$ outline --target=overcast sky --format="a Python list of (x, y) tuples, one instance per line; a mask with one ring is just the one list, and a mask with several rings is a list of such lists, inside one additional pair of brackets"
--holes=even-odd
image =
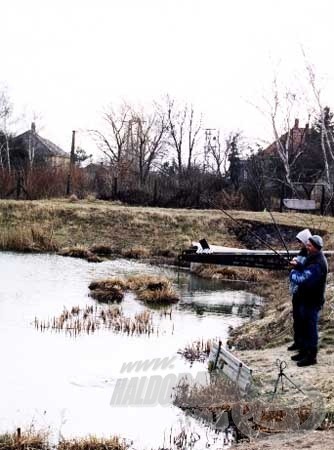
[(0, 0), (0, 25), (1, 59), (0, 85), (7, 86), (18, 116), (24, 114), (23, 121), (17, 124), (18, 131), (29, 127), (34, 114), (38, 116), (37, 128), (42, 136), (49, 138), (66, 150), (70, 148), (71, 130), (97, 127), (104, 107), (110, 103), (117, 104), (123, 99), (131, 103), (149, 104), (153, 99), (160, 99), (167, 93), (179, 100), (193, 103), (198, 111), (204, 112), (204, 127), (220, 127), (223, 131), (242, 130), (246, 137), (267, 138), (271, 135), (265, 117), (251, 104), (261, 105), (263, 94), (268, 94), (274, 73), (290, 87), (298, 88), (305, 77), (301, 47), (305, 48), (308, 58), (314, 65), (328, 103), (334, 107), (334, 64), (333, 59), (334, 37), (333, 16), (334, 8), (332, 0), (289, 0), (65, 0)]

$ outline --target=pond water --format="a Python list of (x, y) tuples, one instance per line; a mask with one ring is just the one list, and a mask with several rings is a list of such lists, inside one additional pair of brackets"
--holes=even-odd
[[(120, 259), (94, 264), (81, 260), (53, 255), (26, 255), (1, 252), (0, 257), (1, 284), (0, 295), (0, 335), (1, 349), (0, 404), (0, 432), (31, 425), (51, 429), (56, 440), (59, 436), (68, 437), (95, 434), (99, 436), (120, 435), (134, 441), (135, 448), (140, 449), (156, 448), (184, 429), (197, 433), (201, 438), (193, 448), (204, 448), (208, 441), (212, 448), (221, 448), (221, 437), (207, 430), (196, 420), (188, 417), (179, 409), (170, 404), (147, 407), (115, 407), (110, 404), (117, 379), (124, 376), (141, 376), (141, 374), (121, 374), (120, 370), (124, 363), (155, 358), (174, 357), (172, 373), (190, 373), (194, 375), (206, 369), (206, 365), (195, 361), (191, 366), (176, 352), (195, 340), (219, 337), (225, 341), (230, 326), (237, 326), (251, 313), (261, 300), (231, 283), (227, 285), (198, 278), (186, 272)], [(84, 334), (74, 337), (61, 332), (39, 331), (34, 328), (34, 319), (46, 320), (62, 313), (64, 307), (92, 305), (96, 302), (88, 296), (88, 285), (92, 280), (109, 276), (134, 274), (139, 273), (168, 275), (181, 295), (181, 301), (172, 307), (171, 316), (162, 314), (159, 310), (153, 310), (154, 324), (159, 332), (151, 335), (132, 336), (116, 334), (109, 330), (99, 330), (90, 335)], [(124, 315), (131, 316), (147, 308), (129, 292), (121, 303)], [(171, 369), (160, 370), (164, 377)]]

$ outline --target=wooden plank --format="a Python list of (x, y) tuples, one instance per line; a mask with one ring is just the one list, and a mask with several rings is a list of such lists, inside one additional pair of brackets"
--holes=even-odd
[[(223, 359), (228, 363), (232, 364), (238, 368), (239, 368), (240, 364), (241, 364), (244, 371), (248, 371), (250, 374), (252, 371), (247, 365), (242, 362), (234, 355), (225, 348), (221, 347), (220, 351), (219, 360), (222, 358)], [(215, 342), (212, 346), (209, 358), (209, 360), (214, 360), (219, 347)], [(212, 359), (211, 357), (212, 354)]]
[(251, 386), (252, 380), (250, 379), (248, 380), (238, 380), (238, 384), (239, 388), (242, 392), (244, 392)]
[(243, 382), (248, 383), (252, 381), (252, 373), (243, 371), (242, 368), (241, 369), (238, 376), (238, 383), (242, 383)]
[(237, 384), (240, 390), (244, 392), (251, 385), (252, 381), (252, 369), (251, 369), (225, 348), (217, 344), (213, 344), (209, 357), (209, 361), (213, 362), (213, 363), (217, 362), (216, 368), (222, 372), (226, 376), (231, 380)]
[(306, 199), (302, 199), (293, 198), (289, 199), (283, 199), (283, 204), (286, 208), (290, 209), (299, 210), (315, 210), (316, 208), (316, 204), (315, 200), (311, 199), (310, 200)]
[(243, 364), (241, 372), (241, 376), (244, 376), (245, 378), (250, 377), (252, 377), (253, 371), (253, 370), (248, 367), (244, 365)]
[(238, 378), (238, 373), (229, 366), (228, 365), (224, 365), (223, 369), (222, 367), (222, 372), (226, 375), (233, 381), (237, 382)]
[(237, 372), (237, 370), (238, 372), (241, 366), (242, 368), (242, 364), (239, 360), (237, 361), (233, 360), (229, 360), (229, 359), (223, 356), (218, 357), (219, 367), (222, 367), (223, 365), (227, 365)]
[(247, 367), (234, 355), (224, 348), (221, 349), (221, 354), (224, 359), (229, 363), (233, 364), (239, 367), (241, 365)]

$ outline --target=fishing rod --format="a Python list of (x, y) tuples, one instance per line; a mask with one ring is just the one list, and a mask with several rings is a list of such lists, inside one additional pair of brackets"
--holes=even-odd
[(260, 197), (264, 207), (265, 208), (268, 213), (269, 211), (270, 216), (272, 220), (276, 230), (283, 245), (287, 253), (288, 257), (289, 261), (290, 260), (290, 256), (288, 248), (285, 241), (277, 224), (271, 211), (267, 206), (264, 196), (262, 192), (259, 188), (258, 184), (254, 181), (254, 177), (250, 174), (251, 175), (251, 179)]
[[(288, 264), (290, 260), (279, 253), (269, 244), (262, 238), (253, 231), (247, 228), (247, 232), (249, 233), (258, 240), (262, 243), (279, 257), (284, 260), (284, 262)], [(240, 225), (244, 228), (246, 228), (245, 224), (243, 223), (239, 220), (235, 218), (224, 209), (219, 207), (216, 205), (210, 200), (208, 200), (209, 204), (211, 204), (214, 208), (219, 210), (234, 222)]]

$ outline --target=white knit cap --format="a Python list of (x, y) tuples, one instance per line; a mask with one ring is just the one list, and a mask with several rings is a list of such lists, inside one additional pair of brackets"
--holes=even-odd
[(306, 245), (309, 239), (312, 235), (309, 229), (305, 229), (301, 231), (296, 235), (296, 237), (297, 239), (305, 245)]

